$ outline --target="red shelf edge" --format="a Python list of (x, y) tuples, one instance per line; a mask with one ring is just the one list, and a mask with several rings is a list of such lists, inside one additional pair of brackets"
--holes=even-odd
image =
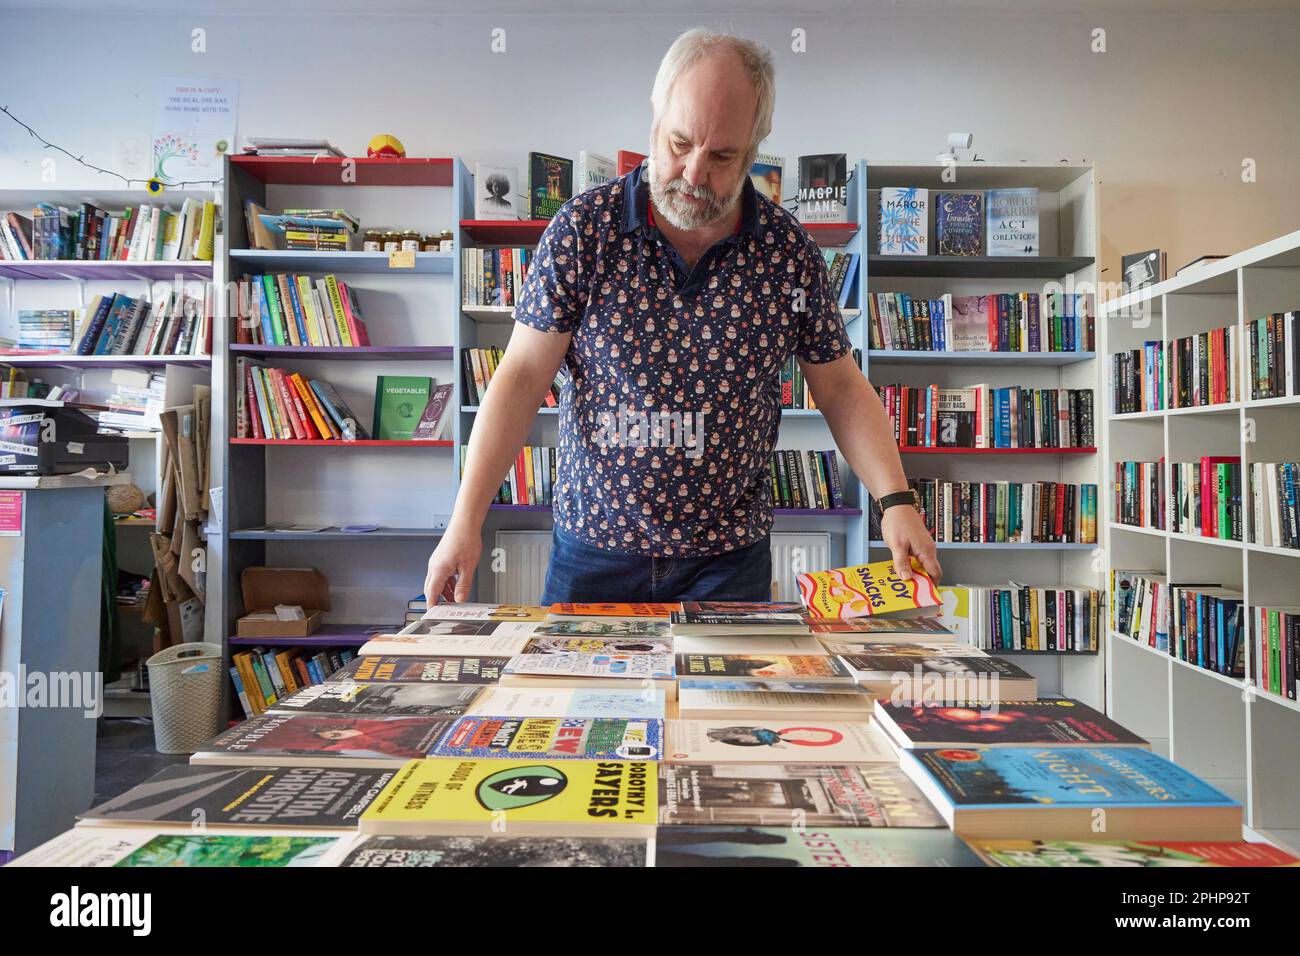
[[(434, 187), (445, 188), (454, 184), (454, 160), (449, 157), (402, 157), (270, 156), (239, 154), (230, 157), (232, 167), (243, 169), (264, 183), (282, 185), (326, 185)], [(336, 171), (345, 163), (352, 163), (357, 173), (356, 180), (346, 182), (337, 177)]]
[(1034, 448), (966, 448), (915, 446), (898, 446), (899, 453), (960, 454), (1095, 454), (1096, 447), (1086, 446), (1062, 448), (1063, 447)]

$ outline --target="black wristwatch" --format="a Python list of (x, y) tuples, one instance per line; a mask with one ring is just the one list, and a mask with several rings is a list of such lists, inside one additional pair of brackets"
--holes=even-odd
[(904, 491), (888, 494), (879, 499), (880, 508), (882, 512), (892, 507), (902, 505), (908, 505), (919, 511), (921, 506), (915, 489), (909, 489)]

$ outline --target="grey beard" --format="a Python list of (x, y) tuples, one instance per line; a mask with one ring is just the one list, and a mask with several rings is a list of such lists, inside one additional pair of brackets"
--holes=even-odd
[[(698, 209), (685, 208), (679, 204), (678, 198), (683, 190), (689, 191), (693, 188), (680, 179), (663, 184), (656, 178), (653, 157), (646, 160), (646, 175), (657, 214), (665, 219), (675, 228), (685, 231), (694, 231), (715, 223), (731, 210), (744, 185), (743, 177), (738, 181), (736, 189), (725, 201), (721, 201), (711, 191), (705, 190), (706, 205)], [(681, 188), (668, 188), (677, 185)]]

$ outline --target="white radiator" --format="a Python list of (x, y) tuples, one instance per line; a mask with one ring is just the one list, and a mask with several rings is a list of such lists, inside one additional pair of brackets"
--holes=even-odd
[[(494, 573), (495, 603), (514, 604), (535, 604), (540, 602), (553, 539), (550, 531), (497, 531), (494, 553), (484, 556), (483, 564)], [(830, 534), (825, 532), (803, 533), (771, 533), (773, 600), (795, 601), (799, 599), (794, 576), (803, 571), (830, 568)]]
[(772, 556), (773, 599), (779, 601), (799, 601), (799, 595), (795, 580), (795, 574), (810, 571), (822, 570), (832, 567), (830, 556), (830, 534), (826, 532), (793, 533), (789, 532), (775, 532), (770, 535)]
[(493, 572), (496, 604), (540, 604), (552, 546), (552, 535), (550, 531), (497, 531), (494, 552), (484, 556), (481, 564)]

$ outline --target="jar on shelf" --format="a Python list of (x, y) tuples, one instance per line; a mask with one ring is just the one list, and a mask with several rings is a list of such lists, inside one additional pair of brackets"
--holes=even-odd
[(387, 230), (383, 236), (383, 247), (381, 251), (388, 253), (401, 251), (401, 233), (396, 230)]
[(420, 251), (425, 252), (436, 252), (440, 251), (440, 236), (434, 232), (421, 238)]
[(382, 230), (374, 229), (366, 229), (363, 235), (363, 242), (362, 247), (364, 252), (383, 252), (383, 234)]
[(403, 230), (400, 235), (400, 251), (407, 252), (419, 252), (421, 240), (419, 232), (414, 230)]
[(439, 251), (444, 252), (452, 252), (454, 243), (452, 231), (449, 229), (445, 229), (439, 235)]

